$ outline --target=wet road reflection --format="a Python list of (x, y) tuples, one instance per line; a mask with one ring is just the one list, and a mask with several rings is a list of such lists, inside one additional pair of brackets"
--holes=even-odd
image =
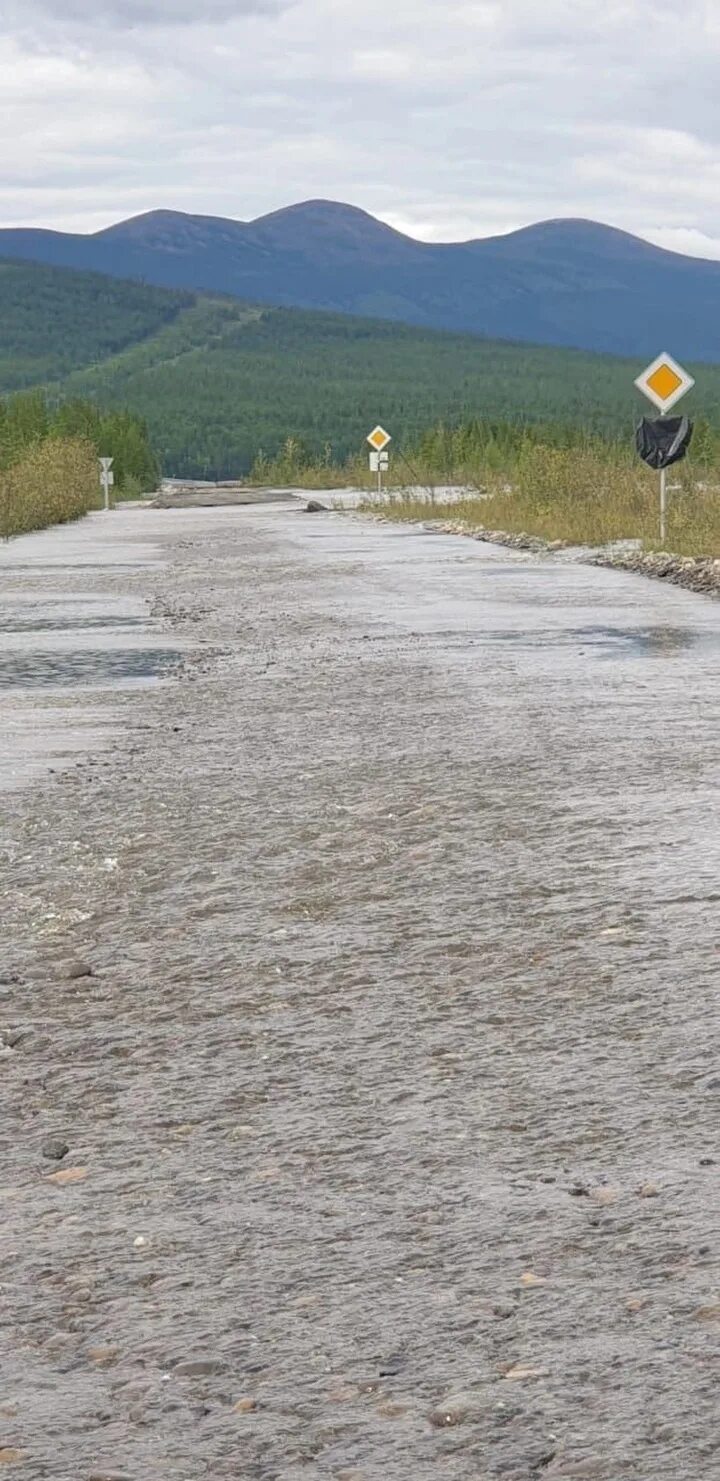
[(171, 675), (179, 659), (177, 644), (151, 615), (144, 590), (131, 593), (132, 580), (161, 565), (157, 546), (142, 538), (130, 543), (128, 535), (143, 533), (136, 518), (115, 514), (110, 525), (97, 515), (75, 526), (43, 532), (10, 542), (0, 549), (0, 669), (0, 791), (71, 763), (86, 750), (96, 751), (111, 743), (119, 715), (117, 699), (123, 693)]

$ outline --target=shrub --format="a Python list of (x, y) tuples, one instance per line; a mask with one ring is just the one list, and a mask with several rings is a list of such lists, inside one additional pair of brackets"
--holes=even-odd
[(0, 536), (5, 539), (55, 523), (66, 522), (80, 517), (99, 504), (98, 471), (95, 448), (83, 438), (49, 438), (28, 450), (22, 458), (0, 474)]

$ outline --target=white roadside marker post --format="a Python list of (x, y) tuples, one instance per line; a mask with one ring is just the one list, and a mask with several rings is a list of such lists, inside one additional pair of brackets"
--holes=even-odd
[(110, 490), (114, 485), (114, 473), (111, 471), (114, 459), (109, 457), (103, 457), (99, 459), (100, 467), (100, 482), (104, 492), (104, 505), (105, 511), (109, 511), (110, 505)]

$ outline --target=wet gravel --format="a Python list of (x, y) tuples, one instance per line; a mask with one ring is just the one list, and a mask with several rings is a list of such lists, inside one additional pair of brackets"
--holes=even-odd
[(159, 544), (166, 566), (83, 572), (84, 586), (148, 597), (158, 624), (188, 648), (175, 682), (112, 693), (115, 744), (0, 799), (0, 991), (2, 1339), (0, 1469), (55, 1481), (436, 1481), (530, 1481), (537, 1477), (707, 1481), (718, 1474), (718, 961), (720, 607), (696, 596), (604, 570), (565, 566), (462, 539), (276, 508), (116, 514), (109, 537)]

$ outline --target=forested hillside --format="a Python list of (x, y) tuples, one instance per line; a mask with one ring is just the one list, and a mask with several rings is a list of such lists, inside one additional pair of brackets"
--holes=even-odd
[(0, 390), (7, 391), (49, 380), (78, 367), (94, 364), (154, 334), (194, 301), (192, 294), (167, 291), (89, 273), (76, 273), (38, 265), (0, 260)]
[[(231, 476), (249, 471), (259, 450), (272, 457), (289, 437), (317, 455), (329, 448), (335, 460), (363, 448), (366, 432), (380, 419), (393, 434), (395, 448), (413, 444), (421, 433), (441, 419), (452, 424), (477, 418), (577, 426), (629, 440), (638, 414), (647, 409), (632, 387), (642, 363), (562, 349), (546, 349), (311, 311), (252, 307), (231, 299), (168, 292), (63, 269), (0, 266), (0, 289), (15, 301), (0, 325), (0, 394), (23, 384), (45, 385), (53, 403), (79, 397), (109, 408), (128, 407), (145, 420), (165, 472), (199, 476)], [(720, 367), (693, 367), (699, 386), (682, 406), (700, 411), (720, 426)]]
[[(226, 301), (201, 300), (179, 320), (136, 349), (130, 349), (101, 366), (68, 377), (64, 390), (132, 407), (147, 418), (163, 467), (176, 473), (224, 477), (249, 470), (259, 449), (272, 456), (289, 436), (316, 454), (329, 447), (335, 460), (364, 445), (365, 435), (379, 419), (393, 433), (395, 444), (410, 443), (437, 420), (464, 421), (475, 418), (570, 424), (630, 439), (641, 404), (632, 386), (641, 365), (577, 352), (510, 345), (371, 321), (286, 309), (248, 311)], [(720, 369), (700, 372), (696, 403), (720, 415)]]

